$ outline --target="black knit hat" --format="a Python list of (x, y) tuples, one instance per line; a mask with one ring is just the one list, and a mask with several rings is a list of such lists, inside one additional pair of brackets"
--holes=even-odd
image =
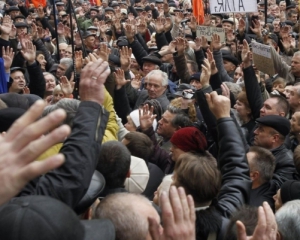
[(293, 180), (289, 180), (289, 181), (284, 182), (281, 187), (281, 192), (280, 192), (282, 203), (283, 204), (289, 201), (300, 199), (300, 182), (298, 181)]

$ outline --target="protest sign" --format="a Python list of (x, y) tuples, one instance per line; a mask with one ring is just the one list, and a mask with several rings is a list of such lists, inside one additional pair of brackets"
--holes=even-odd
[(238, 13), (247, 12), (257, 12), (257, 0), (210, 0), (210, 6), (211, 14), (226, 13), (235, 13), (240, 12)]
[(211, 41), (211, 38), (213, 34), (216, 34), (220, 36), (220, 38), (221, 42), (225, 42), (225, 30), (222, 28), (213, 27), (205, 26), (197, 26), (197, 30), (196, 31), (197, 37), (202, 37), (202, 36), (206, 37), (208, 41)]
[(253, 61), (257, 69), (271, 76), (275, 75), (276, 72), (275, 71), (274, 64), (272, 58), (271, 50), (271, 46), (266, 45), (255, 42), (253, 42), (251, 43), (253, 55)]

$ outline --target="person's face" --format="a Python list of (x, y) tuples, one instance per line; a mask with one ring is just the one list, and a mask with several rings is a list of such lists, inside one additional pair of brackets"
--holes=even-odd
[(130, 68), (135, 69), (139, 69), (139, 65), (136, 60), (135, 58), (131, 58), (131, 63)]
[(133, 132), (137, 130), (135, 129), (137, 129), (130, 116), (127, 116), (127, 122), (124, 126), (128, 131), (132, 131)]
[(98, 14), (97, 11), (90, 11), (90, 16), (91, 18), (97, 15)]
[(243, 77), (243, 72), (241, 68), (242, 67), (238, 67), (238, 69), (237, 67), (234, 73), (234, 82), (237, 82), (237, 80)]
[(171, 157), (174, 162), (176, 162), (180, 156), (181, 154), (185, 153), (185, 152), (174, 145), (172, 144), (171, 148), (170, 149)]
[(277, 83), (273, 85), (272, 90), (276, 90), (283, 93), (285, 90), (284, 84), (280, 83)]
[(56, 77), (59, 78), (65, 75), (66, 69), (67, 71), (67, 66), (63, 64), (59, 64), (56, 72)]
[(97, 25), (99, 21), (98, 18), (94, 18), (93, 23), (94, 26), (98, 26)]
[(201, 89), (202, 88), (202, 84), (200, 83), (201, 82), (195, 79), (193, 79), (190, 81), (190, 85), (194, 86), (197, 90)]
[(274, 30), (274, 32), (280, 32), (280, 21), (276, 20), (274, 20), (272, 24), (273, 24)]
[(292, 14), (289, 20), (290, 20), (294, 23), (298, 22), (297, 21), (297, 14)]
[(287, 99), (288, 101), (290, 97), (290, 93), (293, 88), (293, 86), (289, 85), (287, 86), (286, 86), (283, 93), (284, 93)]
[(53, 104), (57, 103), (58, 101), (64, 98), (64, 95), (62, 91), (57, 91), (57, 90), (53, 92), (53, 96), (52, 101)]
[(45, 59), (44, 55), (40, 54), (39, 54), (36, 59), (39, 63), (41, 65), (41, 69), (45, 70), (45, 69), (47, 62)]
[(84, 41), (87, 48), (94, 49), (95, 47), (95, 37), (94, 36), (91, 36), (87, 37)]
[(251, 113), (251, 110), (242, 102), (238, 100), (237, 100), (235, 105), (234, 106), (234, 107), (239, 115), (241, 119), (243, 119), (249, 117)]
[(212, 26), (216, 26), (216, 20), (212, 19), (210, 22), (211, 27)]
[(291, 61), (291, 71), (293, 74), (298, 76), (299, 74), (300, 76), (300, 57), (299, 55), (295, 55), (295, 57), (294, 55)]
[(26, 83), (24, 75), (21, 71), (17, 71), (13, 72), (10, 76), (13, 80), (12, 84), (9, 90), (11, 92), (15, 92), (17, 93), (21, 91), (26, 85)]
[(276, 107), (278, 102), (277, 99), (273, 98), (271, 98), (267, 99), (263, 104), (263, 106), (260, 110), (260, 117), (266, 116), (269, 115), (279, 115), (279, 112), (278, 112)]
[(162, 86), (162, 80), (160, 76), (156, 74), (155, 74), (145, 80), (145, 88), (147, 89), (149, 98), (151, 99), (155, 99), (161, 96), (165, 91), (167, 87), (168, 86)]
[(84, 12), (87, 12), (89, 9), (89, 5), (87, 3), (83, 3), (82, 6)]
[(51, 75), (48, 75), (44, 76), (44, 77), (46, 85), (46, 92), (53, 92), (54, 88), (55, 88), (56, 84), (55, 80), (53, 79)]
[(174, 127), (173, 127), (171, 122), (175, 116), (176, 115), (171, 113), (167, 110), (162, 116), (162, 117), (158, 122), (157, 134), (161, 136), (166, 139), (171, 138), (174, 133), (177, 129)]
[(11, 11), (9, 14), (12, 19), (13, 19), (20, 14), (20, 11)]
[(254, 144), (255, 146), (259, 146), (268, 149), (272, 149), (272, 145), (274, 141), (274, 136), (271, 132), (273, 129), (267, 126), (266, 126), (259, 124), (258, 123), (258, 127), (255, 129), (254, 134), (255, 135), (254, 140)]
[(282, 206), (283, 204), (282, 205), (281, 194), (281, 189), (279, 189), (275, 195), (274, 194), (273, 198), (275, 202), (275, 212), (279, 210)]
[(58, 12), (63, 11), (64, 11), (64, 6), (63, 5), (61, 6), (57, 6), (57, 10)]
[(105, 15), (109, 17), (111, 20), (114, 15), (114, 12), (112, 11), (106, 11)]
[(22, 34), (27, 34), (28, 30), (27, 31), (27, 27), (19, 27), (15, 29), (17, 30), (16, 31), (18, 36)]
[(234, 64), (226, 60), (223, 60), (223, 64), (225, 69), (227, 72), (228, 73), (234, 71), (236, 67)]
[(216, 20), (214, 21), (216, 21), (216, 25), (221, 23), (222, 19), (220, 17), (216, 16)]
[(155, 70), (157, 65), (154, 64), (150, 62), (144, 62), (143, 65), (143, 71), (146, 75), (153, 70)]
[(66, 47), (62, 48), (61, 47), (59, 48), (60, 58), (64, 58), (65, 56)]
[(68, 47), (65, 51), (65, 58), (72, 58), (72, 49)]
[(291, 127), (290, 132), (294, 135), (299, 134), (300, 132), (300, 112), (295, 112), (292, 116), (291, 121), (290, 119)]
[(107, 2), (102, 2), (102, 7), (105, 8), (109, 5), (108, 4)]
[(279, 15), (278, 14), (279, 9), (278, 6), (274, 6), (276, 7), (272, 7), (271, 10), (271, 15), (275, 16)]
[(286, 2), (282, 1), (279, 3), (280, 12), (281, 11), (285, 11), (286, 9)]
[(225, 33), (227, 33), (229, 29), (230, 30), (233, 29), (233, 25), (231, 23), (225, 22), (223, 24), (222, 22), (222, 27), (225, 31)]
[(290, 92), (290, 95), (288, 101), (292, 109), (294, 109), (299, 106), (300, 102), (300, 97), (298, 93), (299, 89), (300, 88), (294, 87), (293, 86)]

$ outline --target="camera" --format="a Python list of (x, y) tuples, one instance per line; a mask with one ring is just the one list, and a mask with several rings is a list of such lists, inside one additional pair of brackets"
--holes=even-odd
[(182, 97), (185, 99), (190, 99), (194, 98), (194, 93), (183, 91), (182, 93)]

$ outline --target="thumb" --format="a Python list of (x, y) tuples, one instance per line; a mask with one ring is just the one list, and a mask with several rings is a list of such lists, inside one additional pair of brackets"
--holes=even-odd
[(240, 221), (238, 221), (236, 222), (237, 234), (237, 239), (240, 240), (247, 240), (247, 237), (245, 228), (244, 224)]
[(211, 107), (213, 105), (212, 101), (211, 94), (207, 93), (205, 95), (208, 106)]

